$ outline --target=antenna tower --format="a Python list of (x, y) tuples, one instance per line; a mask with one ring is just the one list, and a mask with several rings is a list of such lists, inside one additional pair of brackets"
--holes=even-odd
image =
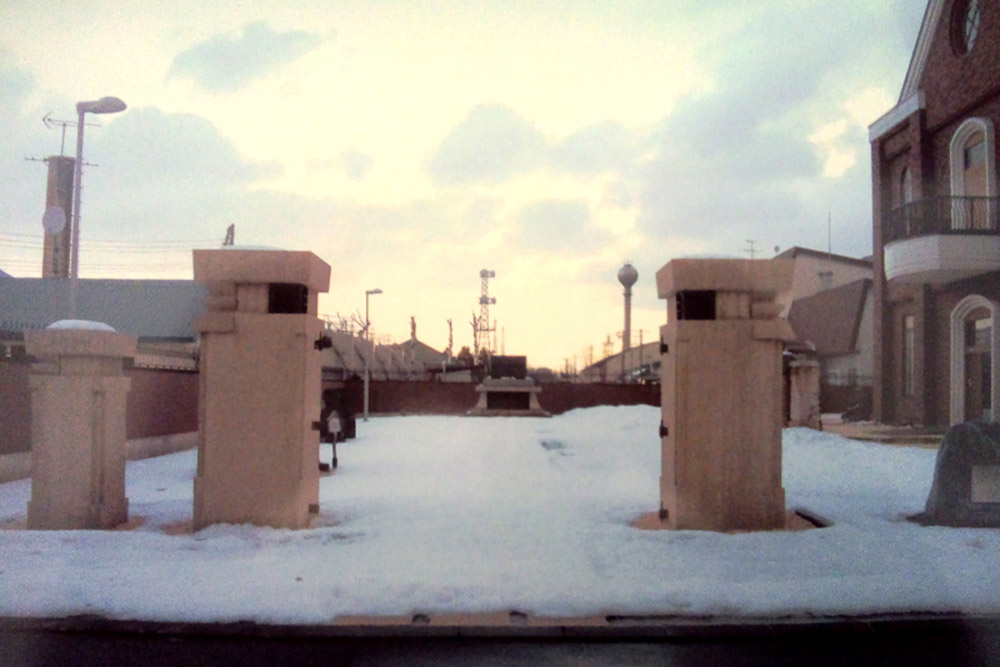
[(493, 343), (491, 346), (490, 334), (495, 332), (495, 326), (490, 325), (489, 306), (496, 304), (496, 297), (489, 297), (489, 280), (495, 277), (495, 271), (484, 269), (480, 271), (481, 284), (480, 314), (475, 326), (476, 342), (477, 348), (491, 354), (494, 352), (495, 342), (495, 334)]

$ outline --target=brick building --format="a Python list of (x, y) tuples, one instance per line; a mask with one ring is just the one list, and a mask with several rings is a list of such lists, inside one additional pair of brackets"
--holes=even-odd
[(1000, 201), (998, 197), (996, 128), (1000, 122), (1000, 3), (983, 0), (929, 0), (898, 104), (870, 127), (873, 186), (873, 240), (875, 316), (874, 417), (884, 423), (939, 425), (1000, 416), (1000, 355), (998, 321), (1000, 314)]

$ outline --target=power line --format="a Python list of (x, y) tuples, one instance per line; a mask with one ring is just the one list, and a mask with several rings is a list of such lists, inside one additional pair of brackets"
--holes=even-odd
[[(93, 243), (101, 243), (115, 246), (138, 247), (144, 247), (160, 245), (192, 245), (209, 244), (213, 246), (218, 245), (218, 238), (190, 239), (170, 239), (143, 241), (143, 242), (126, 241), (119, 239), (111, 239), (91, 238), (87, 237), (88, 244)], [(7, 237), (29, 239), (33, 239), (44, 242), (44, 234), (30, 234), (11, 232), (0, 232), (0, 238)]]

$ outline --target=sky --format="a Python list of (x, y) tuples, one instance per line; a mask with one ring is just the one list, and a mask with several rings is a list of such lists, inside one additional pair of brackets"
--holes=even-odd
[[(114, 94), (129, 105), (119, 114), (88, 117), (85, 139), (80, 241), (81, 278), (192, 278), (191, 248), (218, 246), (233, 223), (236, 243), (314, 252), (332, 266), (330, 292), (320, 298), (321, 314), (364, 317), (366, 289), (382, 289), (370, 302), (371, 329), (384, 340), (405, 341), (414, 316), (420, 340), (443, 351), (452, 319), (455, 351), (472, 343), (471, 317), (479, 312), (480, 269), (496, 271), (489, 285), (499, 353), (527, 355), (529, 365), (560, 369), (599, 360), (623, 327), (622, 289), (616, 273), (629, 260), (640, 273), (633, 296), (633, 342), (655, 340), (666, 313), (655, 287), (655, 272), (672, 258), (695, 255), (750, 256), (771, 257), (777, 248), (805, 246), (860, 257), (871, 253), (871, 184), (867, 126), (894, 106), (925, 9), (923, 0), (797, 0), (564, 2), (373, 2), (369, 0), (273, 2), (129, 2), (5, 0), (0, 15), (0, 268), (17, 277), (40, 277), (46, 172), (38, 158), (60, 154), (61, 128), (45, 126), (42, 117), (73, 121), (76, 102)], [(75, 154), (75, 126), (66, 129), (65, 155)]]

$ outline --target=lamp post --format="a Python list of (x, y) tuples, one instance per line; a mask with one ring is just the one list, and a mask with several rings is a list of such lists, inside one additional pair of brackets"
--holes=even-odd
[(78, 253), (80, 216), (83, 142), (86, 113), (103, 114), (116, 113), (126, 109), (126, 104), (120, 98), (107, 96), (94, 101), (81, 101), (76, 104), (78, 118), (76, 155), (74, 169), (74, 195), (71, 237), (71, 253), (69, 270), (71, 279), (71, 318), (76, 318), (77, 312)]
[(369, 311), (369, 297), (372, 295), (382, 294), (382, 290), (378, 288), (365, 291), (366, 300), (365, 325), (364, 331), (366, 344), (365, 349), (364, 401), (363, 406), (363, 421), (367, 422), (369, 413), (370, 365), (370, 358), (372, 350), (369, 333), (370, 328)]

